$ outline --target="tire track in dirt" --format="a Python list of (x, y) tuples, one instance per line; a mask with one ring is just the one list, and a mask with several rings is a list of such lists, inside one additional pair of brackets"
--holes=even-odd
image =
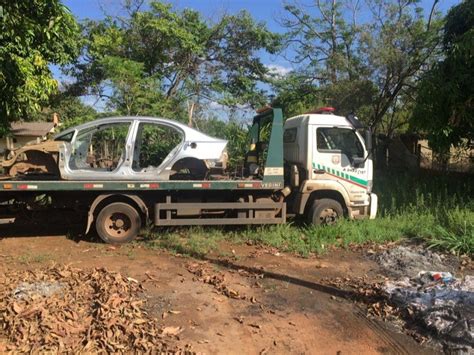
[[(394, 336), (387, 331), (387, 330), (376, 321), (371, 319), (366, 316), (366, 311), (362, 309), (357, 305), (357, 309), (355, 313), (356, 317), (360, 320), (377, 335), (378, 338), (390, 349), (392, 349), (393, 353), (400, 354), (411, 354), (411, 352), (401, 343), (392, 337)], [(392, 351), (388, 350), (389, 353), (392, 353)]]
[[(220, 260), (217, 264), (241, 271), (246, 271), (237, 273), (240, 277), (253, 279), (257, 274), (262, 278), (273, 279), (275, 283), (288, 282), (290, 279), (300, 291), (310, 287), (320, 294), (330, 293), (344, 299), (350, 299), (354, 292), (327, 285), (322, 284), (299, 278), (270, 272), (263, 269), (250, 268), (243, 265), (237, 265), (225, 260)], [(355, 309), (353, 312), (355, 317), (358, 322), (362, 321), (373, 335), (376, 340), (382, 343), (377, 347), (377, 351), (393, 354), (409, 354), (413, 353), (413, 346), (406, 347), (403, 343), (397, 340), (393, 333), (388, 330), (378, 322), (367, 317), (366, 312), (359, 305), (354, 305)], [(234, 295), (230, 293), (228, 287), (223, 285), (224, 277), (222, 272), (218, 278), (215, 273), (209, 271), (209, 264), (205, 263), (195, 263), (191, 268), (187, 267), (188, 271), (201, 277), (195, 281), (200, 281), (208, 284), (212, 286), (222, 294), (226, 296), (230, 299), (249, 299), (244, 295)], [(266, 299), (264, 302), (258, 301), (263, 310), (272, 308)], [(305, 335), (300, 333), (301, 336)]]
[[(419, 344), (413, 339), (409, 338), (407, 339), (403, 333), (397, 333), (393, 331), (388, 330), (383, 323), (379, 320), (371, 318), (366, 316), (366, 311), (360, 306), (356, 306), (357, 310), (355, 313), (356, 317), (362, 320), (366, 326), (372, 330), (382, 341), (391, 347), (394, 351), (394, 353), (401, 354), (413, 354), (413, 346), (406, 346), (407, 340), (417, 345)], [(442, 352), (434, 348), (426, 346), (424, 347), (418, 346), (418, 354), (420, 355), (424, 354), (428, 355), (437, 354), (442, 354)]]

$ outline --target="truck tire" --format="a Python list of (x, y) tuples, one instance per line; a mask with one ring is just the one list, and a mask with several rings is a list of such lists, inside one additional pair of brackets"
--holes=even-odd
[(343, 217), (343, 209), (341, 205), (338, 201), (331, 199), (324, 198), (324, 199), (315, 200), (312, 205), (309, 211), (309, 222), (315, 225), (332, 225), (337, 223), (337, 221)]
[(129, 204), (121, 202), (116, 202), (105, 206), (99, 213), (96, 220), (96, 230), (99, 236), (104, 242), (112, 244), (123, 244), (133, 240), (138, 235), (141, 225), (141, 217), (137, 210)]

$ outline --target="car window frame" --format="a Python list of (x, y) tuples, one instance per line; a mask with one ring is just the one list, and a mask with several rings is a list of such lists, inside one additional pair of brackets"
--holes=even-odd
[[(130, 167), (134, 174), (146, 174), (148, 171), (140, 171), (133, 168), (133, 166), (135, 159), (135, 150), (141, 123), (142, 124), (148, 124), (153, 125), (164, 126), (168, 128), (173, 129), (178, 132), (181, 136), (181, 140), (168, 154), (158, 166), (153, 168), (157, 170), (162, 170), (165, 163), (169, 163), (178, 153), (184, 145), (187, 140), (186, 133), (182, 128), (177, 125), (174, 125), (167, 122), (158, 122), (146, 120), (136, 120), (136, 128), (134, 129), (133, 142), (131, 145), (130, 157), (131, 157)], [(172, 154), (172, 156), (169, 155)]]
[[(103, 123), (103, 122), (92, 125), (88, 125), (80, 129), (76, 128), (73, 133), (73, 137), (69, 143), (71, 147), (71, 151), (67, 160), (67, 165), (72, 174), (77, 174), (86, 171), (92, 173), (104, 173), (109, 174), (117, 172), (123, 166), (127, 159), (130, 153), (128, 151), (130, 138), (133, 133), (133, 128), (135, 120), (122, 120), (118, 121), (114, 121)], [(99, 130), (98, 127), (105, 126), (119, 125), (121, 124), (128, 124), (128, 129), (127, 134), (124, 141), (124, 159), (112, 170), (108, 170), (106, 171), (98, 169), (81, 167), (82, 168), (73, 168), (70, 163), (76, 147), (76, 143), (81, 131), (88, 131)]]

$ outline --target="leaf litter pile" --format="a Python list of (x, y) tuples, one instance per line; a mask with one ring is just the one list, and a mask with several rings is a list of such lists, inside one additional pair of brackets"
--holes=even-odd
[(143, 288), (138, 281), (107, 270), (103, 268), (84, 270), (63, 266), (53, 266), (48, 268), (32, 271), (24, 271), (12, 272), (7, 275), (0, 275), (0, 335), (8, 339), (8, 345), (0, 351), (27, 352), (45, 351), (50, 352), (133, 352), (173, 353), (184, 353), (172, 345), (173, 340), (159, 326), (156, 319), (151, 318), (144, 309)]

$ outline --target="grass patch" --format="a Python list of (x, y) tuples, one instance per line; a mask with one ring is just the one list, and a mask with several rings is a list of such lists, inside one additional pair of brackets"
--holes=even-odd
[(390, 218), (398, 222), (391, 228), (398, 231), (404, 238), (415, 238), (424, 242), (431, 248), (454, 253), (474, 255), (474, 189), (472, 176), (457, 174), (435, 175), (426, 172), (418, 174), (404, 173), (381, 175), (376, 175), (374, 190), (379, 195), (379, 213), (380, 217), (373, 221), (369, 221), (376, 225), (384, 224), (385, 219)]
[(51, 254), (38, 254), (26, 253), (28, 254), (23, 254), (18, 257), (18, 262), (25, 265), (29, 265), (35, 263), (43, 263), (53, 259)]
[(474, 211), (456, 208), (456, 209), (447, 212), (444, 216), (444, 220), (435, 226), (435, 231), (427, 239), (428, 243), (430, 247), (445, 250), (457, 254), (467, 253), (468, 254), (474, 254)]
[(180, 254), (194, 256), (204, 255), (217, 249), (219, 241), (245, 242), (250, 241), (264, 244), (285, 251), (294, 252), (304, 256), (313, 253), (323, 253), (333, 246), (346, 247), (352, 244), (363, 244), (369, 242), (381, 243), (406, 239), (413, 239), (425, 243), (428, 247), (458, 254), (474, 255), (474, 205), (472, 181), (469, 176), (454, 175), (436, 176), (426, 174), (392, 173), (385, 175), (376, 174), (374, 191), (379, 197), (379, 215), (375, 220), (343, 221), (334, 226), (325, 227), (307, 226), (293, 224), (225, 229), (217, 227), (197, 227), (173, 229), (147, 230), (144, 237), (151, 248), (164, 248)]
[(154, 230), (149, 227), (143, 235), (146, 245), (151, 248), (155, 248), (166, 249), (175, 254), (178, 254), (192, 256), (199, 256), (207, 254), (212, 251), (216, 250), (218, 245), (218, 241), (225, 239), (224, 232), (216, 228), (189, 227), (185, 228), (182, 228)]

